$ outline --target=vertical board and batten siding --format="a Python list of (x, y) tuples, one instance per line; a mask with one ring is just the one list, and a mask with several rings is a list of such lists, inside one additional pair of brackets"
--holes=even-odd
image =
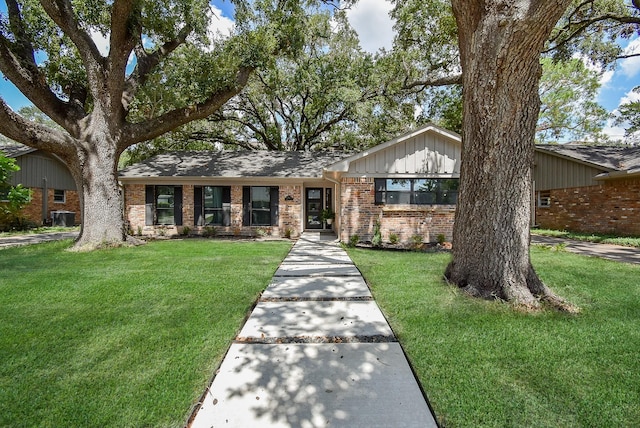
[(21, 169), (13, 174), (12, 185), (21, 184), (26, 187), (37, 188), (43, 187), (43, 178), (47, 178), (47, 187), (51, 189), (70, 190), (76, 190), (76, 186), (72, 176), (65, 164), (58, 160), (48, 155), (41, 152), (37, 152), (19, 156), (15, 161)]
[(461, 150), (460, 144), (452, 141), (433, 133), (427, 132), (397, 143), (383, 150), (378, 151), (351, 162), (348, 173), (353, 174), (459, 174)]
[(591, 186), (595, 186), (603, 183), (594, 179), (595, 176), (605, 171), (605, 170), (578, 162), (536, 151), (535, 156), (535, 160), (534, 177), (536, 190), (547, 190)]

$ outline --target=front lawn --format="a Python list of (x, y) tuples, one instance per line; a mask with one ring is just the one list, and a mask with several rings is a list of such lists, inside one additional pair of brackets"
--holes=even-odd
[(350, 249), (349, 253), (363, 274), (407, 353), (441, 424), (446, 427), (626, 427), (637, 426), (640, 415), (640, 267), (533, 247), (532, 252), (533, 263), (543, 280), (559, 294), (582, 308), (581, 315), (569, 315), (551, 311), (534, 314), (520, 313), (503, 303), (472, 300), (443, 282), (442, 274), (450, 258), (449, 254), (403, 253)]
[(89, 253), (64, 252), (70, 241), (0, 250), (0, 426), (170, 427), (183, 425), (248, 312), (290, 248), (289, 242), (240, 242), (197, 240), (152, 242), (142, 247), (106, 250)]

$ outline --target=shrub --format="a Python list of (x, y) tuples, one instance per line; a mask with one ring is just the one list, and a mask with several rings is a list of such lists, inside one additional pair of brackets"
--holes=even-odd
[(217, 231), (215, 227), (211, 226), (206, 226), (203, 231), (202, 234), (204, 237), (215, 237), (217, 233)]
[(349, 246), (351, 247), (355, 247), (360, 241), (359, 235), (355, 234), (353, 235), (351, 235), (349, 239)]
[(191, 228), (188, 226), (184, 226), (181, 231), (181, 235), (185, 236), (189, 236), (190, 232), (191, 232)]
[(423, 245), (423, 236), (419, 234), (414, 234), (410, 239), (410, 243), (411, 249), (415, 250), (416, 251), (421, 250)]
[(446, 236), (443, 234), (438, 234), (437, 236), (437, 240), (438, 244), (442, 245), (445, 241), (446, 243)]
[(399, 242), (399, 238), (397, 234), (393, 233), (390, 233), (389, 236), (389, 240), (390, 244), (395, 245)]
[(382, 243), (382, 238), (380, 228), (380, 222), (376, 221), (374, 228), (374, 234), (372, 240), (372, 245), (375, 247), (380, 247)]

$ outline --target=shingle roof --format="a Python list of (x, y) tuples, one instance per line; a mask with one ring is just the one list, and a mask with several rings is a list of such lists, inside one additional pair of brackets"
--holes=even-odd
[(352, 153), (342, 152), (285, 152), (263, 151), (207, 151), (195, 152), (175, 152), (157, 155), (141, 162), (122, 169), (119, 173), (120, 178), (167, 177), (235, 177), (318, 178), (322, 177), (323, 168), (347, 157)]
[(13, 144), (0, 144), (0, 152), (4, 153), (5, 156), (11, 158), (16, 158), (25, 154), (35, 151), (36, 149), (27, 146), (19, 143)]
[(630, 171), (640, 168), (640, 146), (627, 146), (623, 147), (617, 146), (599, 146), (577, 145), (537, 145), (536, 149), (544, 152), (548, 152), (574, 159), (615, 171)]

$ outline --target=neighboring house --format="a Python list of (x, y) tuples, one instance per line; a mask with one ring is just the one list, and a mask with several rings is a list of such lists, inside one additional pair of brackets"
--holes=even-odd
[[(186, 227), (199, 233), (213, 226), (217, 234), (252, 235), (259, 233), (297, 236), (305, 230), (334, 229), (345, 242), (355, 234), (363, 241), (372, 239), (375, 226), (379, 222), (384, 239), (388, 240), (390, 234), (396, 234), (400, 241), (409, 241), (415, 234), (425, 241), (436, 241), (441, 234), (450, 240), (457, 197), (461, 149), (460, 136), (431, 124), (383, 144), (357, 154), (338, 152), (269, 152), (265, 151), (181, 152), (158, 155), (122, 170), (119, 178), (124, 188), (125, 214), (131, 232), (146, 234), (176, 234)], [(321, 213), (325, 209), (336, 212), (335, 219), (331, 227), (322, 221)]]
[(535, 199), (535, 217), (532, 223), (544, 228), (592, 233), (640, 236), (640, 147), (586, 146), (565, 144), (567, 145), (536, 145), (534, 177)]
[[(26, 187), (32, 190), (31, 202), (22, 210), (26, 218), (39, 225), (51, 221), (53, 212), (71, 212), (76, 224), (80, 224), (80, 204), (75, 182), (69, 170), (64, 162), (54, 155), (20, 144), (11, 144), (7, 145), (0, 145), (0, 150), (5, 156), (15, 159), (20, 170), (14, 173), (11, 181), (12, 185), (21, 184)], [(68, 219), (69, 215), (63, 218)]]

